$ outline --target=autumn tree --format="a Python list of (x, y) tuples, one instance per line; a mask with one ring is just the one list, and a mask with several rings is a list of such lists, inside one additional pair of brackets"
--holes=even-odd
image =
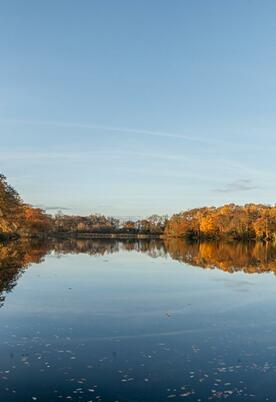
[(5, 176), (0, 173), (0, 232), (8, 234), (16, 232), (20, 224), (20, 219), (22, 215), (22, 202), (17, 192), (8, 184)]
[(2, 236), (27, 236), (36, 235), (39, 233), (44, 233), (50, 230), (51, 224), (51, 218), (45, 214), (44, 211), (38, 208), (34, 208), (30, 205), (24, 204), (16, 190), (8, 184), (5, 176), (0, 173), (0, 235), (2, 232)]
[(172, 216), (167, 223), (165, 230), (165, 235), (169, 237), (178, 237), (198, 239), (211, 238), (228, 238), (240, 240), (245, 239), (253, 239), (272, 240), (276, 239), (276, 206), (273, 207), (260, 204), (247, 204), (243, 206), (238, 206), (234, 204), (228, 204), (218, 208), (211, 207), (206, 209), (206, 207), (183, 212)]

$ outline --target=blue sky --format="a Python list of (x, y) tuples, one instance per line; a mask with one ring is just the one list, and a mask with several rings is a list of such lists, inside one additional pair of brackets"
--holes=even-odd
[(235, 202), (239, 204), (249, 202), (275, 203), (276, 197), (276, 134), (276, 44), (276, 1), (211, 1), (117, 0), (83, 0), (79, 2), (70, 0), (26, 1), (7, 0), (0, 3), (0, 38), (1, 43), (0, 78), (0, 171), (5, 174), (27, 202), (45, 207), (50, 211), (60, 207), (69, 213), (86, 214), (96, 212), (119, 216), (144, 216), (155, 212), (171, 214), (187, 208)]

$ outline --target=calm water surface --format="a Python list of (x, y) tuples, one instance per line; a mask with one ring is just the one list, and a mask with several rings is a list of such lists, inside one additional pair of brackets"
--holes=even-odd
[(48, 401), (133, 401), (146, 402), (174, 400), (206, 401), (210, 400), (251, 401), (276, 400), (276, 269), (276, 249), (260, 244), (245, 245), (215, 244), (187, 245), (179, 241), (169, 243), (153, 242), (111, 242), (97, 241), (60, 242), (53, 244), (37, 244), (19, 243), (0, 246), (0, 278), (2, 306), (0, 310), (0, 402)]

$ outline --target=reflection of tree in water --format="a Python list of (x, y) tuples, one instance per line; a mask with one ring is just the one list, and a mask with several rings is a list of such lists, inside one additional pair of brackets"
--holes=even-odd
[(230, 273), (241, 271), (248, 273), (260, 273), (272, 271), (276, 273), (276, 247), (268, 243), (264, 244), (260, 242), (242, 243), (244, 242), (231, 242), (233, 243), (218, 242), (187, 243), (181, 240), (175, 240), (165, 241), (165, 248), (172, 258), (188, 264), (205, 268), (217, 268)]
[(115, 253), (119, 251), (119, 242), (113, 241), (106, 239), (78, 239), (70, 238), (68, 239), (64, 239), (60, 240), (52, 241), (51, 245), (51, 249), (58, 255), (71, 254), (78, 254), (83, 253), (97, 256)]
[(0, 308), (3, 304), (5, 299), (5, 294), (13, 289), (17, 282), (17, 281), (27, 267), (32, 263), (40, 263), (47, 252), (49, 248), (45, 242), (16, 241), (12, 242), (9, 242), (5, 244), (0, 244)]
[(58, 255), (69, 254), (76, 254), (83, 253), (91, 255), (100, 256), (116, 253), (120, 251), (134, 251), (143, 253), (147, 253), (149, 255), (154, 258), (160, 256), (166, 256), (166, 253), (163, 242), (159, 240), (141, 240), (133, 239), (123, 240), (99, 239), (76, 239), (73, 238), (69, 239), (63, 240), (58, 240), (52, 243), (52, 248)]
[(260, 273), (269, 271), (276, 272), (276, 247), (267, 243), (255, 242), (186, 242), (180, 239), (161, 240), (157, 239), (151, 240), (136, 240), (138, 239), (118, 241), (107, 239), (85, 240), (71, 239), (53, 243), (53, 248), (58, 254), (75, 253), (85, 253), (97, 256), (115, 253), (121, 251), (134, 251), (144, 253), (153, 258), (170, 256), (172, 259), (195, 266), (206, 268), (217, 268), (230, 273), (238, 271), (243, 271), (249, 273)]
[(276, 274), (276, 247), (270, 244), (264, 244), (260, 242), (245, 243), (239, 242), (233, 243), (213, 242), (189, 243), (179, 239), (167, 240), (119, 240), (121, 241), (106, 239), (64, 239), (66, 240), (36, 241), (22, 241), (10, 242), (6, 244), (0, 244), (0, 308), (5, 300), (5, 294), (13, 289), (23, 272), (33, 263), (40, 263), (46, 254), (52, 251), (58, 256), (82, 253), (94, 256), (104, 256), (122, 251), (129, 252), (135, 251), (139, 253), (144, 253), (153, 258), (161, 257), (163, 258), (170, 257), (174, 260), (194, 266), (213, 269), (217, 268), (230, 273), (241, 271), (248, 273), (255, 273), (272, 272)]
[(137, 252), (145, 253), (151, 257), (154, 258), (161, 257), (165, 257), (166, 255), (166, 251), (163, 242), (157, 239), (153, 239), (151, 240), (135, 240), (126, 242), (122, 242), (120, 248), (123, 250), (129, 251), (133, 251), (133, 250)]

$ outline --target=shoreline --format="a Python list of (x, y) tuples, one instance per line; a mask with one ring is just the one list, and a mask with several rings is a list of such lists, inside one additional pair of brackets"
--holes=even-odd
[(49, 236), (51, 238), (60, 238), (64, 239), (66, 238), (71, 239), (69, 238), (78, 239), (123, 239), (165, 239), (166, 237), (162, 234), (148, 234), (126, 233), (98, 233), (94, 232), (88, 233), (90, 232), (84, 233), (75, 233), (71, 232), (73, 233), (54, 233)]
[(215, 238), (207, 237), (191, 238), (183, 236), (182, 237), (174, 236), (169, 236), (164, 234), (128, 233), (124, 232), (120, 233), (111, 233), (89, 232), (40, 232), (42, 233), (20, 235), (15, 233), (13, 234), (8, 234), (0, 233), (0, 244), (5, 242), (25, 240), (60, 240), (72, 239), (87, 240), (91, 239), (124, 240), (152, 240), (173, 241), (177, 241), (181, 240), (185, 242), (194, 243), (214, 243), (218, 242), (235, 243), (250, 243), (254, 242), (267, 243), (274, 243), (274, 240), (265, 240), (254, 238), (241, 238), (239, 239), (231, 237), (219, 237)]

